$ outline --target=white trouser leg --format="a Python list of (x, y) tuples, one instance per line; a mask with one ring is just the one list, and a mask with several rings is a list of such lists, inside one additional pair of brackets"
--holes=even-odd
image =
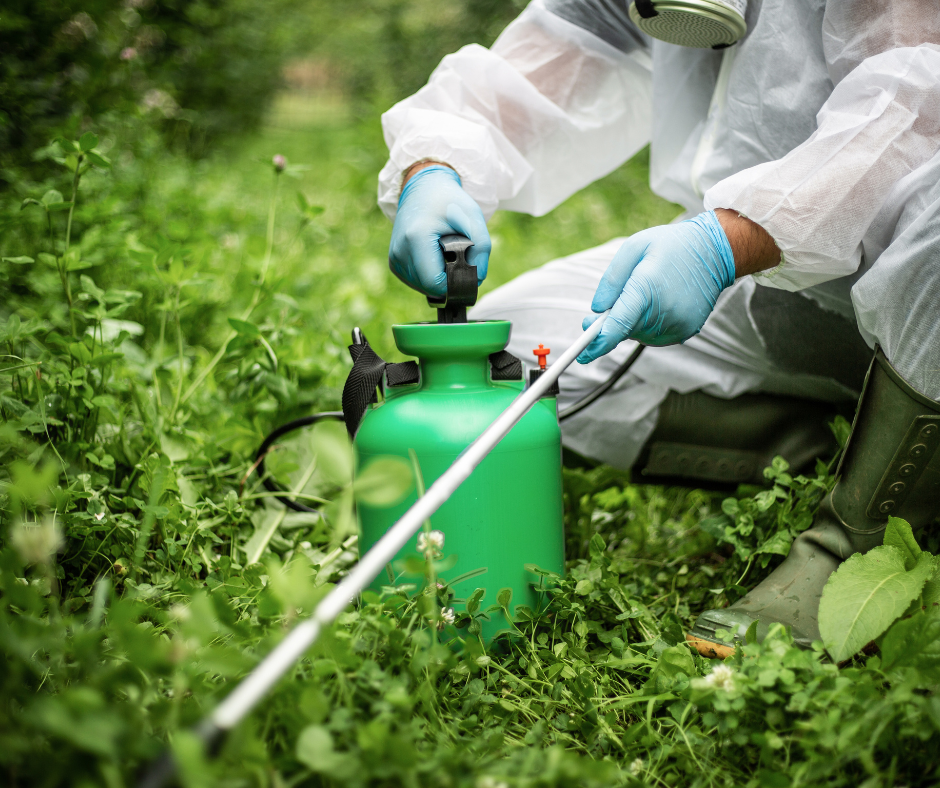
[[(846, 394), (844, 387), (822, 378), (779, 371), (767, 357), (760, 338), (748, 315), (748, 303), (756, 285), (747, 277), (724, 292), (700, 334), (681, 345), (648, 349), (608, 394), (562, 424), (563, 445), (583, 455), (623, 469), (631, 467), (656, 424), (659, 405), (671, 390), (684, 393), (700, 389), (715, 396), (731, 398), (748, 391), (760, 390), (819, 399), (842, 399)], [(619, 238), (602, 245), (554, 261), (522, 275), (483, 297), (470, 313), (471, 320), (508, 319), (514, 323), (508, 350), (523, 360), (529, 369), (536, 365), (532, 350), (542, 343), (557, 354), (570, 345), (581, 332), (581, 319), (591, 313), (590, 306), (597, 284), (624, 238)], [(572, 365), (560, 378), (559, 409), (570, 406), (607, 380), (636, 346), (630, 340), (589, 365)]]

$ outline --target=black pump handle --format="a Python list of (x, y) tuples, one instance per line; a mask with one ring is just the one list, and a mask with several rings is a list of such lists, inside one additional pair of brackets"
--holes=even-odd
[(453, 234), (440, 237), (440, 244), (445, 262), (445, 271), (447, 279), (447, 290), (443, 297), (428, 296), (428, 305), (438, 309), (438, 323), (467, 323), (466, 309), (476, 303), (478, 293), (477, 272), (476, 266), (470, 265), (466, 259), (466, 251), (475, 244), (465, 236)]

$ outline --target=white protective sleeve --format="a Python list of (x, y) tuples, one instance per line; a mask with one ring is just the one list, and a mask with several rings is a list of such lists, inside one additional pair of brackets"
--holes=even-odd
[(823, 27), (825, 56), (835, 88), (817, 115), (817, 131), (783, 158), (747, 169), (717, 183), (703, 195), (706, 209), (731, 208), (761, 225), (775, 240), (782, 251), (782, 264), (757, 276), (760, 283), (795, 291), (856, 272), (862, 258), (862, 240), (897, 183), (928, 163), (940, 147), (940, 17), (935, 2), (829, 0)]
[(414, 163), (429, 160), (442, 161), (457, 170), (465, 190), (475, 199), (488, 219), (498, 208), (542, 215), (591, 182), (611, 172), (649, 142), (651, 122), (651, 60), (643, 48), (625, 54), (598, 37), (546, 10), (541, 0), (535, 0), (502, 33), (491, 49), (472, 44), (443, 59), (426, 86), (382, 115), (382, 125), (391, 156), (379, 175), (379, 204), (385, 214), (394, 220), (404, 172)]

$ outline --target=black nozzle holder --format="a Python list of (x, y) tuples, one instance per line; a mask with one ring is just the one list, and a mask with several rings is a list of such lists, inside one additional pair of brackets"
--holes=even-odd
[[(536, 368), (529, 371), (529, 378), (528, 385), (531, 387), (541, 375), (545, 373), (548, 370)], [(550, 398), (557, 397), (560, 392), (558, 381), (556, 380), (541, 398)]]
[(476, 302), (478, 293), (477, 272), (476, 266), (469, 265), (466, 259), (466, 252), (474, 243), (467, 237), (455, 234), (440, 237), (440, 243), (445, 262), (445, 270), (447, 281), (446, 295), (442, 297), (427, 296), (428, 305), (438, 309), (438, 323), (467, 323), (467, 307), (473, 306)]

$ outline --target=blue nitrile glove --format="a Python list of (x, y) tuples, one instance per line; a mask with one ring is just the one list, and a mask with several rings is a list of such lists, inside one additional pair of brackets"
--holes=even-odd
[[(677, 224), (650, 228), (631, 236), (618, 250), (598, 286), (591, 307), (597, 313), (612, 309), (599, 334), (576, 360), (585, 364), (613, 350), (621, 341), (630, 338), (647, 345), (660, 346), (681, 343), (698, 333), (714, 307), (720, 293), (734, 282), (735, 272), (733, 254), (726, 235), (713, 210)], [(597, 318), (587, 317), (582, 326), (587, 329)]]
[(389, 248), (389, 263), (391, 271), (412, 288), (430, 295), (441, 296), (447, 291), (443, 257), (439, 243), (440, 236), (459, 233), (469, 238), (475, 245), (468, 250), (467, 262), (477, 267), (478, 285), (486, 278), (491, 243), (483, 214), (478, 205), (462, 188), (460, 179), (456, 172), (448, 167), (437, 165), (420, 170), (409, 179), (400, 196)]

